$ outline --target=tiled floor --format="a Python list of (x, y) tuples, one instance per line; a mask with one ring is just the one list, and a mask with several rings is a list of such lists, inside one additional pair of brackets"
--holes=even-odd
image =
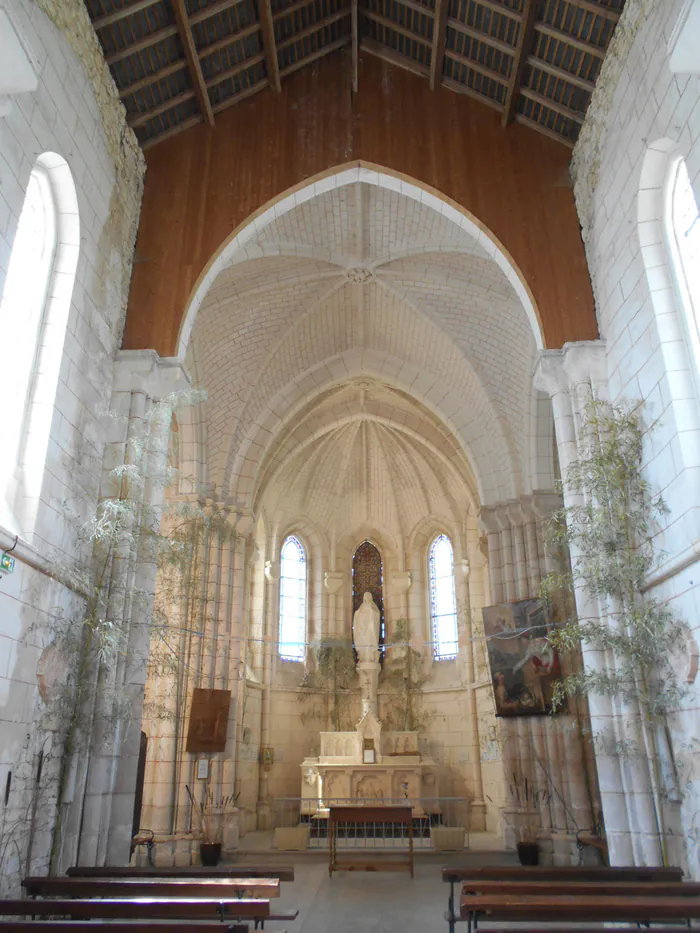
[(282, 896), (273, 903), (281, 909), (299, 909), (299, 916), (294, 923), (266, 923), (271, 931), (285, 929), (290, 933), (434, 933), (447, 933), (447, 925), (444, 919), (449, 888), (441, 881), (440, 867), (450, 864), (507, 864), (516, 862), (512, 853), (472, 851), (458, 855), (419, 855), (416, 859), (415, 876), (412, 880), (408, 872), (337, 872), (329, 879), (326, 853), (302, 853), (295, 857), (292, 853), (273, 855), (241, 855), (234, 864), (251, 863), (277, 865), (295, 865), (295, 882), (281, 885)]

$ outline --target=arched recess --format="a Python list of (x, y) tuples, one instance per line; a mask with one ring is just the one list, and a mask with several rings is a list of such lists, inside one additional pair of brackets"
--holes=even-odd
[[(385, 635), (386, 631), (384, 601), (384, 590), (385, 584), (384, 565), (380, 549), (370, 539), (365, 539), (355, 549), (352, 560), (352, 617), (357, 612), (363, 601), (365, 592), (370, 592), (380, 614), (379, 644), (380, 654), (384, 654)], [(355, 634), (353, 628), (353, 646), (355, 643)]]
[(184, 360), (198, 311), (206, 295), (220, 273), (236, 262), (261, 257), (265, 253), (256, 249), (249, 249), (250, 241), (270, 223), (307, 201), (335, 188), (340, 188), (360, 182), (396, 191), (439, 212), (475, 239), (500, 268), (521, 302), (529, 321), (537, 348), (545, 347), (542, 321), (531, 291), (524, 277), (503, 245), (475, 216), (455, 202), (442, 197), (440, 192), (414, 179), (409, 179), (384, 167), (370, 163), (358, 162), (351, 165), (341, 165), (331, 172), (325, 172), (281, 194), (250, 217), (229, 236), (212, 257), (196, 282), (185, 308), (178, 338), (178, 357)]

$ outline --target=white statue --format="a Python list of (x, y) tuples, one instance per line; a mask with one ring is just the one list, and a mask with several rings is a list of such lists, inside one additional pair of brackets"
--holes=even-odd
[(368, 590), (363, 596), (363, 602), (355, 613), (353, 619), (354, 642), (359, 661), (363, 663), (372, 663), (378, 661), (378, 645), (380, 621), (380, 612), (373, 599), (371, 594)]

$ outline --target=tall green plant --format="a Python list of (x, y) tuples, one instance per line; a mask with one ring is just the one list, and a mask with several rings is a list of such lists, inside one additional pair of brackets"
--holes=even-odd
[(329, 718), (332, 731), (344, 731), (353, 727), (349, 716), (353, 694), (356, 690), (358, 682), (354, 653), (351, 643), (346, 639), (325, 638), (314, 649), (314, 667), (306, 672), (299, 689), (298, 700), (305, 708), (302, 714), (302, 722), (314, 718), (322, 718), (324, 713), (318, 706), (318, 694), (327, 695), (329, 703)]
[(673, 665), (673, 657), (683, 640), (686, 629), (661, 600), (642, 595), (648, 575), (657, 563), (653, 540), (653, 524), (667, 511), (660, 495), (654, 495), (643, 473), (643, 433), (639, 407), (613, 405), (593, 398), (586, 407), (581, 429), (583, 451), (581, 457), (569, 465), (561, 485), (570, 503), (553, 514), (549, 528), (550, 544), (568, 550), (570, 560), (566, 571), (550, 574), (543, 583), (543, 595), (550, 600), (578, 588), (602, 608), (600, 617), (569, 619), (552, 635), (555, 645), (562, 651), (576, 653), (582, 643), (589, 648), (607, 653), (612, 662), (600, 668), (579, 666), (556, 687), (554, 701), (560, 707), (567, 696), (597, 694), (615, 697), (627, 704), (638, 704), (644, 722), (656, 722), (678, 709), (684, 692)]
[(389, 727), (402, 731), (418, 731), (425, 726), (425, 717), (422, 705), (422, 688), (429, 678), (424, 671), (424, 655), (410, 645), (410, 621), (402, 618), (395, 623), (393, 645), (388, 648), (379, 684), (386, 690), (386, 710), (384, 718)]

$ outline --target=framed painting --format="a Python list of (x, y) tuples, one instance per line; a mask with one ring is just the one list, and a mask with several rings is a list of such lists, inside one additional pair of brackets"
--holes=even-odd
[(483, 608), (483, 618), (497, 716), (508, 717), (548, 714), (552, 711), (552, 696), (555, 682), (561, 677), (559, 656), (549, 640), (551, 625), (542, 602), (538, 599), (529, 599)]

